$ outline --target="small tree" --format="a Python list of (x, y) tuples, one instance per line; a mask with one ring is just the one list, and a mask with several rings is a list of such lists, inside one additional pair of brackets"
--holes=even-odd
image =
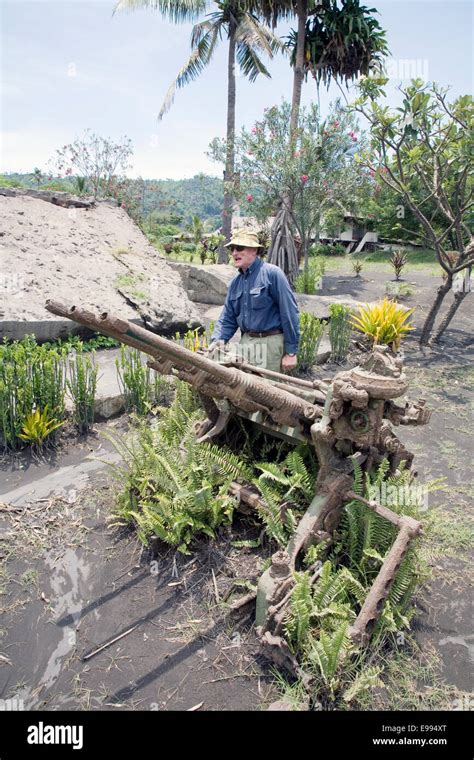
[(119, 175), (123, 175), (131, 166), (129, 160), (133, 153), (132, 143), (130, 138), (124, 136), (118, 142), (114, 142), (107, 138), (103, 138), (87, 129), (83, 136), (57, 150), (55, 155), (51, 161), (51, 173), (61, 176), (77, 175), (84, 178), (94, 197), (100, 195), (109, 196), (113, 185)]
[[(474, 256), (474, 238), (467, 223), (474, 204), (474, 181), (470, 167), (473, 148), (474, 102), (471, 96), (458, 97), (451, 105), (447, 101), (447, 91), (434, 83), (425, 84), (420, 80), (412, 80), (409, 86), (400, 88), (403, 98), (402, 107), (392, 111), (377, 100), (386, 94), (382, 88), (387, 80), (367, 78), (360, 83), (360, 95), (353, 104), (354, 110), (366, 116), (371, 126), (371, 149), (361, 156), (360, 162), (373, 173), (377, 180), (395, 191), (402, 202), (401, 213), (406, 206), (418, 220), (420, 230), (418, 234), (435, 252), (438, 262), (446, 274), (425, 321), (420, 339), (421, 346), (428, 344), (441, 306), (447, 294), (452, 290), (455, 275), (464, 271), (464, 277), (444, 318), (438, 328), (434, 340), (439, 340), (469, 291), (469, 278)], [(454, 256), (447, 248), (447, 243), (455, 242)], [(423, 196), (415, 190), (414, 186), (423, 190)], [(431, 212), (434, 203), (437, 216)]]
[[(281, 106), (267, 109), (263, 117), (250, 131), (243, 129), (236, 141), (236, 159), (241, 179), (233, 191), (246, 206), (247, 210), (261, 222), (266, 222), (277, 204), (283, 204), (289, 220), (289, 229), (273, 229), (272, 249), (280, 250), (274, 235), (291, 235), (292, 260), (285, 255), (273, 261), (283, 269), (292, 283), (298, 271), (298, 259), (293, 237), (298, 236), (300, 243), (300, 254), (304, 261), (304, 269), (308, 270), (308, 255), (312, 239), (318, 241), (321, 227), (327, 214), (337, 212), (341, 218), (346, 210), (351, 208), (369, 179), (352, 158), (352, 148), (357, 140), (354, 119), (336, 103), (325, 121), (319, 119), (317, 107), (313, 104), (309, 109), (301, 109), (300, 126), (293, 141), (290, 131), (291, 105), (284, 101)], [(223, 161), (225, 153), (225, 143), (215, 139), (211, 146), (210, 157)]]
[(34, 173), (33, 178), (39, 188), (39, 186), (43, 180), (43, 175), (41, 171), (38, 167), (34, 167)]

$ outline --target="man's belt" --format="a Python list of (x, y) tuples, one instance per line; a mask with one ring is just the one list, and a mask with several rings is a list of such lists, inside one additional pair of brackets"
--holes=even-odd
[(251, 337), (258, 338), (268, 337), (274, 335), (283, 334), (283, 331), (280, 329), (276, 329), (272, 330), (259, 332), (254, 332), (246, 331), (242, 334), (247, 335)]

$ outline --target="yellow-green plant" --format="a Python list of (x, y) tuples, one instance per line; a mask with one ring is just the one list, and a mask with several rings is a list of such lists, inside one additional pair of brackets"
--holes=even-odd
[(385, 297), (382, 302), (373, 306), (359, 307), (359, 314), (352, 317), (351, 323), (356, 329), (372, 338), (374, 344), (386, 344), (395, 352), (399, 349), (402, 338), (410, 331), (415, 329), (413, 325), (407, 321), (414, 309), (406, 310)]
[(208, 340), (207, 333), (200, 333), (199, 328), (193, 329), (195, 330), (190, 329), (183, 335), (179, 332), (175, 332), (175, 340), (189, 350), (195, 352), (199, 351), (208, 347)]
[(47, 404), (42, 411), (38, 408), (33, 412), (27, 415), (23, 424), (22, 431), (18, 437), (22, 440), (41, 449), (46, 438), (55, 430), (65, 423), (51, 417), (48, 408)]

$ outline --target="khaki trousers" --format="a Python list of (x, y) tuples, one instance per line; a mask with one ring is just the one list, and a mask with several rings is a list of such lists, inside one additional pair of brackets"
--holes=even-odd
[(241, 338), (239, 344), (235, 345), (236, 354), (248, 363), (266, 369), (278, 372), (281, 372), (281, 361), (285, 352), (284, 347), (284, 338), (283, 334), (278, 334), (260, 338), (254, 337), (244, 334)]

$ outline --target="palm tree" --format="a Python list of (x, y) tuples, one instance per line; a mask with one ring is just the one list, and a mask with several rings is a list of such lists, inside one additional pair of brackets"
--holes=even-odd
[[(377, 21), (371, 14), (374, 10), (360, 5), (360, 0), (343, 0), (342, 7), (338, 7), (338, 0), (255, 0), (251, 9), (274, 28), (278, 21), (296, 15), (298, 23), (297, 32), (292, 32), (286, 47), (291, 51), (290, 62), (294, 69), (292, 104), (290, 123), (290, 145), (296, 139), (303, 81), (309, 72), (315, 78), (318, 89), (321, 81), (328, 87), (332, 79), (349, 82), (361, 74), (368, 74), (373, 64), (380, 64), (382, 57), (388, 53), (384, 32)], [(285, 261), (284, 270), (291, 282), (298, 270), (298, 261), (291, 231), (287, 198), (280, 203), (272, 231), (272, 242), (269, 252), (269, 262)]]
[[(276, 51), (282, 49), (282, 43), (270, 30), (260, 23), (256, 15), (252, 11), (252, 3), (245, 0), (224, 0), (215, 3), (219, 9), (207, 15), (205, 19), (194, 26), (191, 35), (191, 55), (174, 80), (169, 89), (159, 114), (160, 120), (168, 110), (174, 100), (176, 89), (184, 86), (198, 77), (211, 60), (218, 45), (224, 36), (228, 41), (228, 79), (227, 102), (226, 161), (224, 176), (224, 199), (222, 232), (227, 243), (230, 238), (232, 223), (232, 209), (234, 201), (232, 190), (235, 167), (235, 119), (236, 97), (235, 66), (236, 59), (243, 74), (253, 82), (259, 74), (271, 77), (260, 57), (263, 52), (271, 58)], [(155, 8), (177, 21), (188, 20), (204, 9), (206, 3), (190, 0), (179, 0), (175, 3), (170, 0), (120, 0), (117, 9), (145, 7)], [(227, 254), (222, 244), (219, 254), (219, 262), (227, 262)]]

